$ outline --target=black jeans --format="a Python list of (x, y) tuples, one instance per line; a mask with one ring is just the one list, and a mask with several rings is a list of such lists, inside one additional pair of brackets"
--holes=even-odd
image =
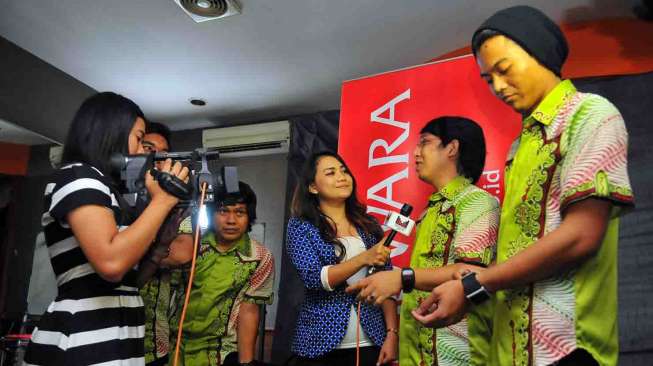
[[(163, 356), (165, 357), (159, 358), (146, 364), (146, 366), (165, 366), (167, 365), (169, 361), (168, 356)], [(174, 354), (171, 356), (174, 357)]]
[(583, 349), (578, 348), (571, 353), (560, 360), (555, 366), (599, 366), (598, 362), (594, 359), (590, 353)]
[[(240, 366), (241, 364), (239, 363), (238, 352), (232, 352), (227, 355), (223, 361), (222, 360), (221, 366)], [(261, 361), (257, 361), (255, 360), (254, 359), (253, 364), (259, 366), (275, 366), (272, 364), (266, 363)]]
[[(313, 359), (296, 356), (288, 365), (293, 366), (356, 366), (356, 348), (350, 348), (348, 349), (335, 349), (324, 355)], [(360, 347), (360, 366), (375, 366), (380, 352), (380, 347), (374, 346)]]
[(238, 352), (232, 352), (227, 355), (223, 361), (222, 359), (222, 366), (238, 366), (240, 365), (238, 357)]

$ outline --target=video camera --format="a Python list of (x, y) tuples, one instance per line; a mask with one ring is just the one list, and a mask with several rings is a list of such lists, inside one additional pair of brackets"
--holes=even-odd
[[(137, 208), (144, 208), (149, 201), (149, 195), (145, 186), (145, 175), (149, 170), (159, 183), (162, 189), (180, 199), (178, 207), (199, 206), (200, 189), (205, 182), (207, 186), (204, 202), (213, 202), (217, 193), (235, 194), (239, 192), (237, 167), (222, 166), (218, 175), (212, 174), (208, 167), (208, 160), (219, 160), (219, 151), (199, 148), (189, 152), (160, 152), (147, 154), (131, 155), (114, 154), (111, 158), (111, 166), (116, 172), (120, 172), (120, 177), (124, 182), (124, 188), (123, 195), (129, 204)], [(167, 160), (186, 162), (189, 170), (189, 181), (186, 183), (166, 173), (162, 173), (155, 169), (155, 162)]]

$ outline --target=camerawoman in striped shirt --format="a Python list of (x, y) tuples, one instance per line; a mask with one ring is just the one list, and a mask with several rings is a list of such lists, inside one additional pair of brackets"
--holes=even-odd
[[(134, 283), (135, 275), (134, 267), (149, 248), (168, 213), (177, 203), (177, 199), (162, 190), (148, 173), (145, 184), (152, 199), (141, 215), (133, 221), (117, 190), (118, 180), (112, 173), (109, 164), (111, 154), (118, 152), (125, 154), (143, 153), (142, 140), (145, 130), (144, 116), (139, 107), (128, 98), (109, 92), (93, 95), (85, 101), (75, 115), (65, 143), (62, 166), (46, 185), (42, 221), (49, 253), (58, 284), (58, 293), (34, 331), (25, 358), (26, 365), (144, 365), (144, 321), (143, 302)], [(161, 169), (183, 180), (187, 179), (188, 170), (168, 160)]]

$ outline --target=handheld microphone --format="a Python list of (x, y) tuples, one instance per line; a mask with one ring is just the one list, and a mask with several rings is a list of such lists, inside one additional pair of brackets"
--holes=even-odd
[[(409, 216), (413, 209), (413, 207), (409, 204), (404, 204), (399, 213), (395, 212), (391, 212), (386, 218), (384, 225), (390, 228), (391, 230), (389, 234), (383, 243), (384, 247), (389, 247), (397, 233), (407, 236), (410, 235), (415, 223)], [(380, 271), (384, 267), (370, 267), (368, 271), (368, 276)]]

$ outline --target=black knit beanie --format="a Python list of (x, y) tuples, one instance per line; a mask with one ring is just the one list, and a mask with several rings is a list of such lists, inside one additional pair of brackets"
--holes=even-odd
[(484, 22), (474, 33), (472, 40), (472, 46), (475, 56), (478, 51), (475, 47), (481, 47), (474, 42), (480, 32), (487, 29), (495, 31), (509, 38), (515, 42), (543, 65), (560, 77), (563, 65), (568, 55), (568, 46), (565, 38), (561, 30), (552, 20), (539, 10), (529, 6), (515, 6), (498, 11)]

